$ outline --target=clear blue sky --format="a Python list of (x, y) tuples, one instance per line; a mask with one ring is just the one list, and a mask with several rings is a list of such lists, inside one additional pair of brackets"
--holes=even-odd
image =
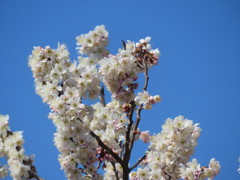
[[(27, 154), (35, 153), (36, 157), (35, 164), (40, 175), (47, 180), (64, 180), (65, 178), (57, 160), (58, 153), (52, 141), (55, 128), (52, 123), (47, 117), (49, 112), (48, 106), (42, 103), (41, 98), (35, 94), (31, 70), (27, 65), (27, 57), (31, 53), (33, 46), (42, 46), (49, 45), (56, 48), (58, 42), (66, 43), (70, 50), (72, 59), (76, 58), (75, 37), (82, 33), (86, 33), (97, 25), (104, 24), (109, 31), (110, 39), (109, 49), (114, 54), (121, 45), (121, 40), (131, 40), (135, 41), (147, 36), (151, 36), (154, 47), (159, 48), (162, 54), (159, 64), (150, 73), (150, 83), (149, 90), (151, 94), (160, 94), (163, 100), (150, 111), (143, 111), (144, 120), (141, 124), (141, 129), (157, 133), (161, 130), (161, 125), (167, 117), (173, 118), (178, 115), (183, 115), (187, 118), (199, 123), (202, 129), (202, 134), (199, 140), (199, 144), (194, 155), (202, 165), (207, 165), (210, 159), (214, 157), (221, 162), (221, 173), (215, 180), (239, 180), (240, 176), (236, 171), (239, 164), (237, 160), (240, 155), (240, 121), (239, 117), (240, 107), (240, 2), (236, 0), (203, 0), (199, 1), (185, 0), (174, 0), (170, 1), (162, 0), (134, 0), (130, 1), (124, 0), (119, 1), (105, 0), (86, 1), (76, 0), (43, 0), (39, 1), (33, 0), (0, 0), (0, 80), (1, 84), (0, 93), (0, 114), (10, 114), (10, 124), (13, 131), (20, 130), (24, 131), (25, 147)], [(143, 154), (143, 147), (140, 143), (138, 151)]]

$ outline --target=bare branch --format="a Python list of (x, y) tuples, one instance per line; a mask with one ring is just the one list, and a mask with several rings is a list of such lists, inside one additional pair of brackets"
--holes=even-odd
[(102, 161), (99, 161), (97, 168), (98, 170), (101, 166)]
[(130, 171), (134, 169), (136, 167), (146, 158), (146, 153), (144, 156), (137, 161), (135, 165), (133, 165), (130, 169)]
[(149, 79), (148, 72), (148, 68), (146, 63), (144, 59), (143, 64), (144, 62), (144, 71), (145, 81), (143, 89), (145, 92), (147, 90)]
[(116, 180), (119, 180), (118, 173), (118, 172), (116, 168), (115, 163), (111, 161), (111, 163), (113, 167), (114, 172), (116, 177)]
[(104, 90), (104, 86), (101, 87), (100, 97), (99, 98), (104, 107), (106, 106), (105, 95)]
[(123, 49), (126, 50), (126, 43), (122, 40), (121, 39), (122, 43)]
[(121, 151), (119, 156), (123, 159), (123, 154), (125, 147), (123, 142), (122, 140), (119, 144)]

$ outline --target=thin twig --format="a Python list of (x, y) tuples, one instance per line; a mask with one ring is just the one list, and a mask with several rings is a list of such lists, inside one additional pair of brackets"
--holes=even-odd
[(114, 172), (116, 177), (116, 180), (119, 180), (118, 172), (116, 168), (115, 163), (111, 161), (111, 163), (113, 167)]
[(123, 157), (124, 153), (123, 153), (125, 148), (125, 144), (123, 142), (122, 145), (120, 147), (121, 149), (120, 156), (123, 160)]
[(105, 148), (106, 152), (110, 154), (117, 162), (123, 166), (123, 162), (121, 158), (115, 153), (111, 150), (113, 149), (111, 149), (106, 145), (105, 145), (99, 137), (100, 136), (98, 136), (92, 131), (90, 131), (90, 135), (94, 137), (97, 141), (99, 146), (101, 146), (104, 150)]
[(130, 135), (132, 128), (133, 122), (132, 117), (133, 119), (133, 115), (136, 105), (134, 101), (131, 101), (131, 109), (129, 114), (128, 115), (130, 123), (128, 125), (126, 133), (125, 144), (125, 148), (124, 157), (123, 161), (125, 162), (126, 161), (128, 162), (130, 158), (130, 152), (129, 154), (130, 150)]
[(141, 118), (141, 112), (143, 108), (142, 107), (143, 105), (142, 104), (138, 107), (137, 112), (137, 116), (135, 126), (133, 132), (132, 138), (130, 144), (130, 153), (131, 153), (135, 139), (136, 131), (139, 125)]
[(104, 90), (104, 86), (102, 86), (101, 89), (100, 93), (100, 97), (99, 98), (104, 107), (106, 106), (105, 95)]
[(146, 158), (146, 153), (144, 156), (137, 161), (135, 165), (133, 165), (130, 169), (130, 171), (134, 169), (136, 167)]
[(148, 69), (147, 65), (145, 61), (146, 60), (143, 61), (144, 65), (144, 71), (145, 81), (143, 89), (145, 92), (147, 89), (149, 80)]
[(102, 161), (99, 161), (97, 168), (98, 170), (101, 166)]
[(127, 128), (126, 136), (124, 146), (123, 163), (123, 167), (122, 165), (123, 171), (123, 179), (128, 178), (128, 174), (130, 171), (128, 165), (130, 158), (131, 153), (130, 148), (130, 139), (131, 141), (130, 135), (133, 123), (133, 120), (132, 119), (135, 108), (136, 105), (134, 101), (131, 101), (131, 109), (128, 115), (128, 116), (130, 122)]
[(123, 158), (124, 144), (122, 139), (119, 144), (119, 146), (121, 150), (119, 154), (120, 158), (124, 159)]
[[(141, 104), (138, 108), (136, 114), (138, 115), (136, 115), (137, 117), (134, 129), (132, 138), (130, 143), (130, 147), (129, 152), (130, 150), (130, 156), (131, 154), (131, 153), (134, 143), (136, 133), (135, 132), (138, 128), (141, 118), (141, 112), (143, 108), (143, 104)], [(146, 91), (147, 91), (148, 84), (149, 80), (148, 72), (147, 63), (146, 65), (145, 60), (143, 61), (144, 67), (145, 82), (144, 85), (143, 90)]]
[(126, 50), (126, 43), (122, 40), (121, 39), (122, 43), (123, 49)]

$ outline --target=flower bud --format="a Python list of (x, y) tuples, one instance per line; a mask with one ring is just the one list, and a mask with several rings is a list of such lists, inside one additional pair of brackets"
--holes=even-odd
[(155, 103), (161, 102), (161, 97), (159, 95), (155, 95), (154, 98)]

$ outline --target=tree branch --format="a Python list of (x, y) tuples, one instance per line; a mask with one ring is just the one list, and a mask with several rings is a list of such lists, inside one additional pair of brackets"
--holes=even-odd
[(119, 180), (118, 173), (118, 172), (116, 168), (115, 163), (111, 161), (111, 163), (113, 167), (114, 172), (116, 177), (116, 180)]
[[(138, 108), (136, 114), (137, 112), (137, 117), (136, 122), (133, 133), (132, 138), (130, 144), (130, 150), (129, 148), (130, 155), (134, 144), (134, 142), (136, 133), (135, 132), (138, 128), (141, 118), (141, 112), (143, 108), (143, 104), (141, 104)], [(147, 89), (149, 80), (148, 71), (148, 70), (145, 60), (143, 60), (144, 68), (145, 81), (143, 89), (145, 92)]]
[(142, 104), (138, 107), (137, 112), (137, 117), (134, 129), (132, 133), (133, 133), (132, 136), (132, 138), (130, 144), (130, 153), (131, 153), (135, 139), (136, 132), (135, 134), (135, 132), (138, 128), (141, 118), (141, 112), (143, 108), (142, 107), (143, 105)]
[(101, 89), (100, 93), (100, 97), (99, 98), (104, 107), (106, 106), (105, 95), (104, 90), (104, 86), (102, 86)]
[(143, 89), (145, 92), (147, 89), (149, 80), (148, 69), (147, 65), (145, 61), (146, 60), (143, 61), (144, 65), (144, 71), (145, 81)]
[(123, 152), (125, 148), (123, 141), (123, 139), (119, 144), (121, 151), (119, 155), (123, 160)]
[(130, 171), (134, 169), (136, 167), (146, 158), (146, 154), (136, 162), (135, 165), (133, 165), (130, 169)]
[(129, 152), (130, 148), (130, 135), (132, 128), (133, 123), (134, 123), (132, 119), (133, 117), (133, 115), (136, 105), (134, 101), (131, 101), (131, 109), (129, 114), (128, 115), (130, 123), (128, 125), (126, 134), (125, 143), (125, 148), (124, 157), (123, 161), (125, 162), (126, 161), (128, 162), (130, 158), (130, 152), (129, 154), (130, 150)]
[(98, 136), (92, 131), (90, 131), (90, 135), (96, 139), (98, 143), (98, 145), (102, 147), (102, 148), (106, 150), (106, 152), (110, 154), (115, 160), (123, 166), (123, 162), (121, 158), (115, 153), (111, 150), (113, 149), (111, 149), (106, 145), (105, 145), (99, 137), (100, 136)]
[(131, 140), (130, 136), (132, 128), (133, 122), (132, 118), (133, 116), (133, 115), (136, 105), (134, 101), (131, 101), (131, 109), (129, 113), (128, 112), (128, 116), (130, 123), (128, 125), (126, 135), (124, 146), (123, 164), (122, 169), (123, 167), (123, 178), (124, 180), (128, 178), (128, 174), (130, 171), (128, 165), (130, 158), (131, 153), (130, 148), (130, 140)]

